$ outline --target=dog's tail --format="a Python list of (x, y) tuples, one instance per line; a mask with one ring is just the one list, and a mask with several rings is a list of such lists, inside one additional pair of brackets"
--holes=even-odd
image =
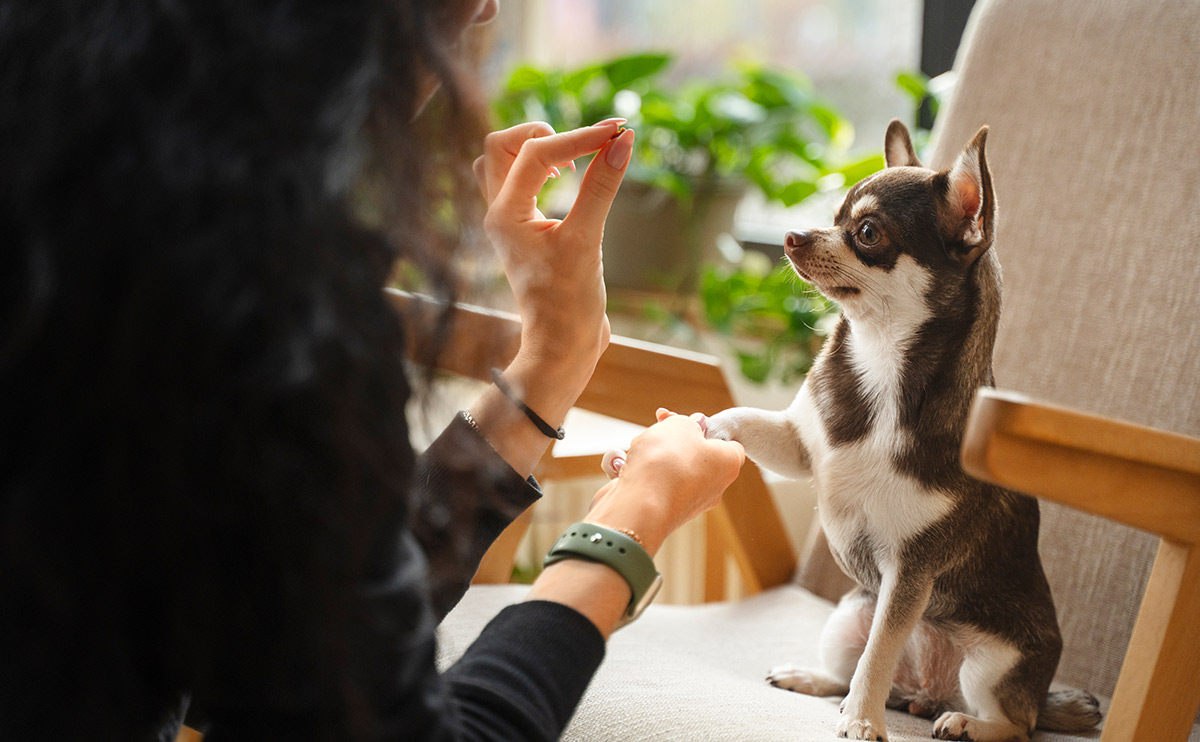
[(1049, 731), (1072, 733), (1086, 732), (1095, 728), (1100, 722), (1102, 717), (1097, 698), (1086, 691), (1072, 690), (1050, 692), (1037, 718), (1037, 728)]

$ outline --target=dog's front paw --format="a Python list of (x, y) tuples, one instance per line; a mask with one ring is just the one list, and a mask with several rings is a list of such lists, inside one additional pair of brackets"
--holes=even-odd
[(839, 722), (837, 732), (838, 737), (855, 740), (873, 740), (877, 742), (886, 742), (887, 738), (885, 726), (882, 721), (876, 722), (863, 718), (850, 718), (843, 716)]
[(849, 687), (835, 679), (823, 670), (792, 665), (784, 665), (772, 669), (766, 679), (775, 687), (811, 696), (828, 696), (845, 695)]
[(706, 418), (706, 438), (711, 439), (728, 441), (737, 440), (737, 414), (733, 411), (737, 408), (731, 408)]

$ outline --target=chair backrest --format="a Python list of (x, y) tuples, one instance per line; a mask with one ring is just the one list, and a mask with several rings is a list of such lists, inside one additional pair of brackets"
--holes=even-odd
[[(1049, 401), (1194, 436), (1200, 433), (1200, 245), (1200, 3), (1163, 0), (982, 0), (972, 15), (956, 65), (958, 86), (938, 120), (930, 166), (945, 168), (980, 125), (989, 124), (988, 157), (996, 186), (999, 217), (995, 247), (1004, 272), (1004, 305), (995, 355), (996, 385)], [(1043, 502), (1041, 553), (1055, 596), (1065, 644), (1059, 680), (1111, 695), (1158, 542), (1149, 535)]]

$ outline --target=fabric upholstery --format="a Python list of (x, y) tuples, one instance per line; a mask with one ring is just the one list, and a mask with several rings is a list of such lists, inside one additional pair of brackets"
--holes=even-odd
[[(1005, 304), (996, 356), (996, 384), (1047, 400), (1195, 436), (1200, 434), (1200, 318), (1194, 293), (1200, 284), (1200, 161), (1195, 124), (1200, 120), (1200, 3), (1174, 0), (980, 0), (958, 61), (959, 81), (953, 100), (941, 113), (929, 164), (945, 168), (982, 123), (989, 125), (988, 155), (998, 192), (999, 220), (996, 249), (1005, 273)], [(769, 687), (763, 677), (777, 663), (816, 663), (819, 632), (833, 605), (796, 586), (786, 586), (738, 603), (685, 607), (657, 606), (611, 640), (607, 658), (564, 737), (571, 740), (814, 740), (834, 738), (839, 699), (813, 699)], [(1067, 643), (1058, 681), (1111, 696), (1155, 549), (1155, 538), (1055, 506), (1043, 505), (1042, 549)], [(442, 628), (442, 662), (452, 661), (500, 606), (524, 594), (517, 588), (473, 588)], [(891, 740), (929, 739), (931, 722), (889, 711), (888, 730)], [(1039, 733), (1037, 741), (1080, 739)]]
[[(999, 214), (995, 247), (1004, 273), (1004, 304), (995, 357), (996, 385), (1053, 402), (1194, 436), (1200, 435), (1200, 227), (1200, 142), (1195, 134), (1200, 115), (1200, 3), (1171, 0), (996, 0), (981, 3), (972, 17), (956, 67), (960, 77), (952, 101), (940, 114), (930, 166), (946, 168), (981, 124), (990, 125), (987, 154), (995, 182)], [(1112, 693), (1157, 545), (1154, 537), (1055, 505), (1043, 503), (1042, 554), (1056, 599), (1066, 645), (1058, 679), (1103, 694)]]
[[(834, 739), (841, 698), (814, 698), (770, 687), (763, 679), (773, 666), (789, 663), (812, 664), (817, 662), (817, 638), (834, 605), (795, 586), (784, 586), (742, 601), (694, 606), (652, 606), (639, 620), (616, 633), (609, 642), (608, 654), (562, 739), (568, 742), (695, 742), (702, 739), (723, 742), (808, 742)], [(439, 665), (449, 666), (489, 619), (511, 602), (522, 599), (528, 589), (521, 586), (478, 586), (471, 589), (442, 626)], [(891, 742), (926, 742), (931, 736), (932, 722), (889, 709), (886, 722)], [(1039, 732), (1034, 742), (1076, 742), (1088, 738)], [(1200, 742), (1200, 729), (1193, 729), (1190, 742)]]

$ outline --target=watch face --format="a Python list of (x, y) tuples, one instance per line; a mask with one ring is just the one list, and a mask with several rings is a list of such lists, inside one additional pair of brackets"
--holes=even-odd
[(661, 574), (657, 574), (655, 578), (639, 602), (633, 607), (632, 611), (626, 614), (619, 622), (615, 628), (620, 629), (637, 619), (652, 602), (662, 588), (663, 578)]
[(651, 584), (639, 602), (634, 608), (632, 618), (638, 617), (653, 601), (661, 589), (663, 582), (663, 578), (660, 573)]

